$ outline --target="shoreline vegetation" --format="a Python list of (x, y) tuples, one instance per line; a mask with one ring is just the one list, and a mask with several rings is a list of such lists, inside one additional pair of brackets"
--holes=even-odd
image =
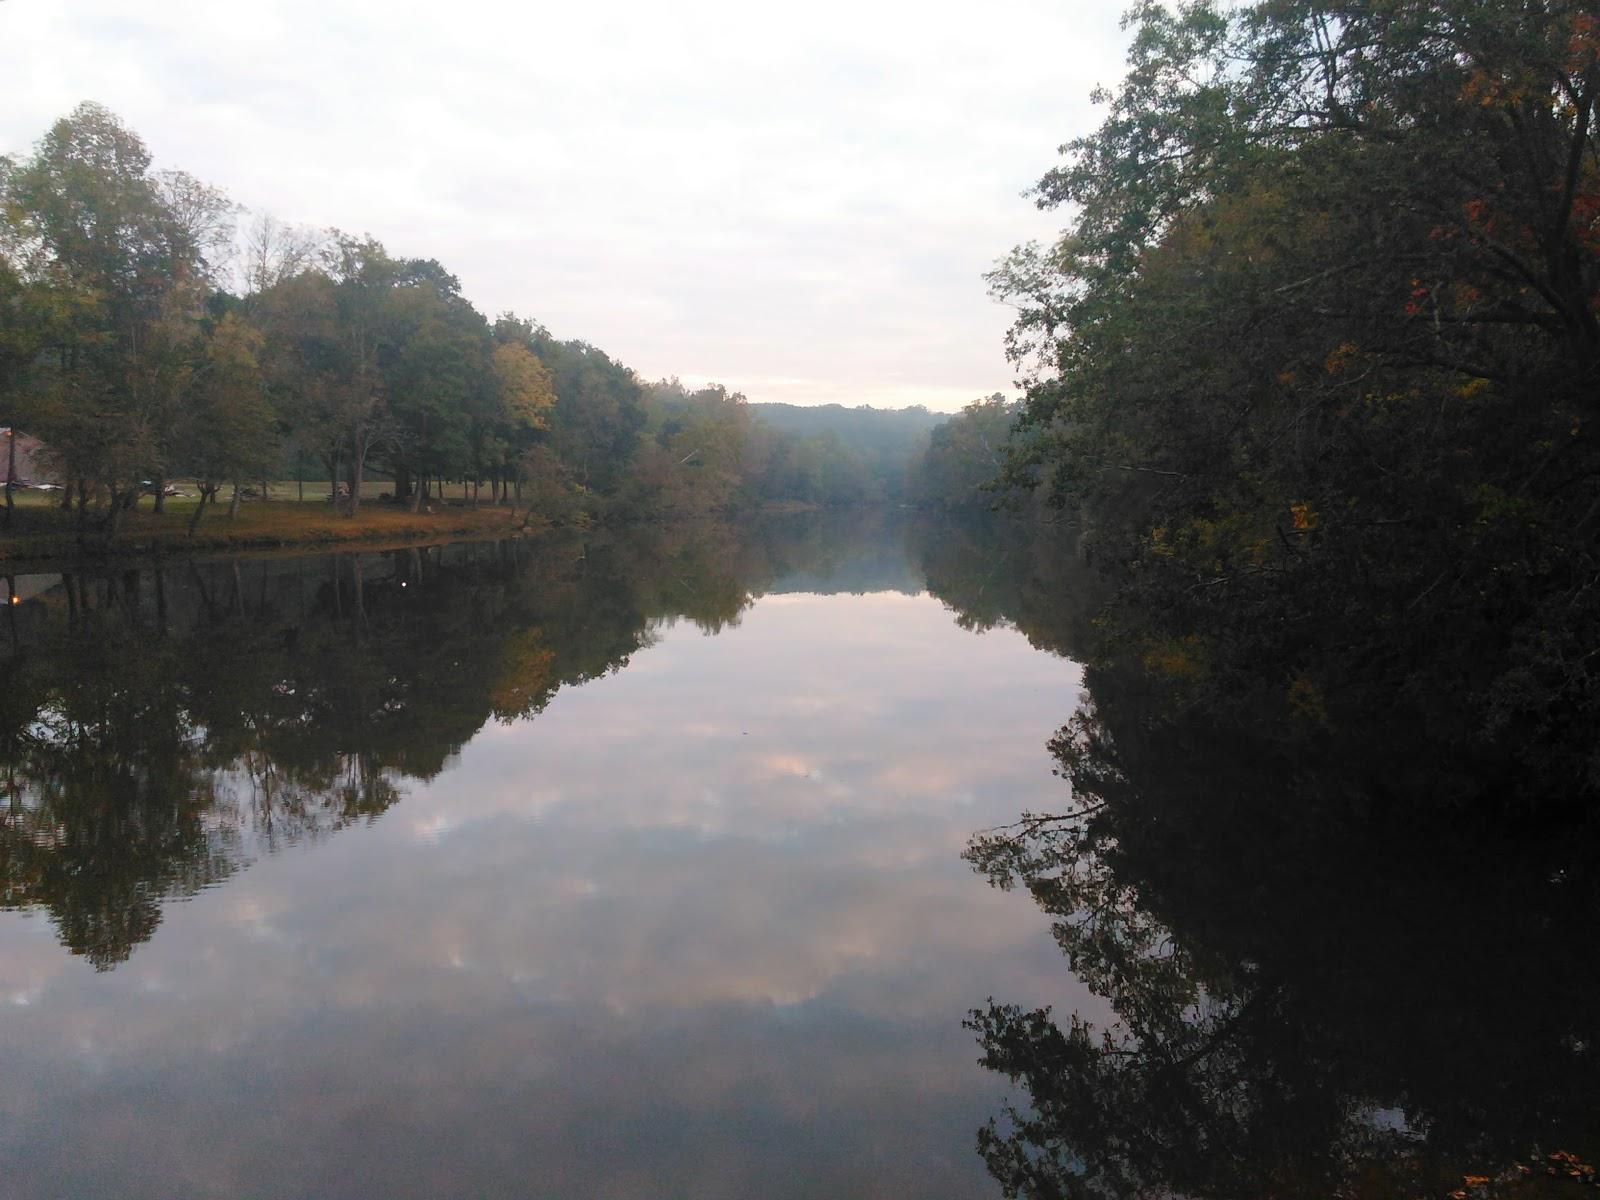
[(53, 508), (18, 507), (13, 528), (0, 532), (0, 564), (37, 564), (90, 557), (100, 559), (142, 555), (154, 551), (213, 551), (455, 539), (546, 530), (549, 523), (537, 520), (524, 527), (525, 511), (496, 506), (476, 508), (455, 504), (414, 512), (404, 505), (371, 502), (352, 518), (331, 504), (277, 500), (242, 505), (236, 518), (203, 523), (191, 533), (188, 526), (197, 501), (169, 501), (162, 513), (148, 510), (127, 514), (112, 539), (84, 541), (75, 524), (76, 514)]
[(1150, 5), (1132, 11), (1129, 67), (1098, 129), (1071, 141), (1035, 190), (1040, 206), (1063, 214), (1065, 229), (1052, 245), (1022, 245), (988, 277), (1019, 314), (1007, 341), (1026, 396), (1015, 416), (975, 406), (933, 436), (930, 451), (991, 444), (1006, 480), (1081, 523), (1086, 554), (1113, 579), (1095, 656), (1133, 664), (1174, 715), (1225, 710), (1300, 747), (1383, 713), (1422, 777), (1405, 811), (1477, 816), (1515, 828), (1593, 819), (1600, 792), (1600, 437), (1600, 19), (1575, 7), (1453, 2), (1418, 6)]
[[(991, 444), (1008, 480), (1074, 520), (1108, 596), (1074, 655), (1085, 664), (1080, 706), (1051, 742), (1062, 799), (972, 838), (966, 858), (991, 884), (1031, 895), (1077, 978), (1106, 1003), (1099, 1010), (1055, 1011), (991, 999), (968, 1019), (989, 1068), (1018, 1096), (979, 1132), (979, 1150), (1007, 1200), (1109, 1197), (1538, 1197), (1596, 1181), (1594, 961), (1596, 919), (1600, 752), (1600, 17), (1583, 5), (1198, 3), (1134, 7), (1127, 72), (1096, 131), (1070, 141), (1033, 196), (1067, 225), (1054, 243), (1020, 246), (989, 278), (1019, 313), (1007, 340), (1026, 395), (1015, 418), (975, 407), (935, 435), (929, 454)], [(1050, 631), (1021, 608), (1029, 639)]]
[[(240, 230), (240, 207), (216, 189), (178, 170), (156, 168), (146, 144), (110, 110), (85, 102), (50, 127), (27, 155), (0, 155), (0, 481), (5, 481), (0, 555), (80, 553), (180, 539), (205, 547), (468, 534), (505, 525), (514, 509), (520, 527), (684, 519), (724, 513), (896, 503), (911, 496), (922, 455), (943, 416), (928, 410), (756, 403), (718, 383), (647, 378), (587, 341), (559, 338), (532, 317), (479, 312), (439, 260), (393, 254), (372, 237), (292, 226), (259, 212)], [(271, 480), (311, 476), (339, 505), (245, 513)]]
[[(413, 511), (409, 505), (383, 500), (367, 503), (353, 516), (327, 498), (326, 481), (302, 500), (285, 493), (296, 486), (292, 481), (273, 490), (279, 494), (242, 503), (233, 518), (221, 514), (190, 529), (198, 497), (169, 497), (159, 513), (148, 505), (125, 514), (110, 539), (94, 528), (80, 528), (78, 512), (62, 509), (51, 493), (31, 493), (16, 507), (12, 527), (0, 529), (0, 572), (19, 566), (35, 569), (72, 561), (136, 558), (150, 554), (317, 548), (357, 545), (365, 549), (456, 541), (539, 536), (561, 528), (582, 529), (598, 524), (583, 517), (557, 525), (529, 508), (450, 497)], [(774, 500), (749, 511), (748, 516), (776, 516), (821, 511), (821, 504)], [(650, 523), (648, 516), (616, 524)]]

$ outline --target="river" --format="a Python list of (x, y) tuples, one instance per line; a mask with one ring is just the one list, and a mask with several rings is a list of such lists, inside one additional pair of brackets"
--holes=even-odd
[(1463, 828), (1446, 837), (1395, 815), (1403, 790), (1436, 773), (1413, 743), (1159, 705), (1137, 672), (1081, 664), (1101, 598), (1069, 538), (995, 521), (969, 526), (877, 512), (329, 555), (187, 560), (9, 576), (0, 697), (0, 1195), (23, 1197), (799, 1197), (1488, 1195), (1594, 1179), (1596, 855), (1583, 837), (1550, 845)]

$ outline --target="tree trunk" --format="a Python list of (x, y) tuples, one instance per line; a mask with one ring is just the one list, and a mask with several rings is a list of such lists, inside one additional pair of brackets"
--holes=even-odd
[(241, 486), (240, 481), (235, 480), (233, 487), (228, 515), (230, 521), (236, 518), (240, 503), (241, 495)]
[(429, 486), (428, 477), (424, 474), (419, 481), (419, 486), (412, 488), (410, 494), (410, 501), (409, 508), (410, 512), (415, 513), (419, 511), (423, 497)]
[[(395, 469), (395, 479), (394, 498), (397, 502), (411, 499), (414, 493), (414, 486), (411, 471), (408, 466), (401, 466)], [(415, 511), (415, 504), (413, 503), (411, 511)]]
[(154, 489), (154, 498), (153, 511), (157, 514), (163, 514), (165, 510), (165, 493), (167, 481), (164, 473), (157, 473), (153, 479)]
[(15, 479), (16, 461), (15, 445), (16, 441), (16, 431), (14, 427), (7, 433), (8, 453), (7, 475), (5, 487), (6, 525), (10, 526), (13, 518), (14, 502), (13, 492)]
[(358, 448), (352, 455), (351, 469), (349, 515), (353, 517), (359, 512), (361, 486), (364, 468), (365, 448)]
[(204, 484), (200, 484), (200, 501), (193, 513), (188, 524), (188, 535), (192, 537), (200, 521), (205, 507), (211, 498), (211, 492)]

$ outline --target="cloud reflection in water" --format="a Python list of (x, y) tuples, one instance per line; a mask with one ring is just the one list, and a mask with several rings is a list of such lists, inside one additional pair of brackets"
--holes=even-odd
[(383, 820), (257, 863), (222, 886), (170, 907), (150, 941), (117, 970), (97, 975), (59, 949), (46, 922), (13, 913), (0, 918), (0, 995), (28, 998), (0, 1013), (0, 1147), (19, 1195), (954, 1196), (988, 1191), (971, 1139), (998, 1096), (959, 1020), (989, 993), (1092, 1011), (1096, 1002), (1065, 979), (1043, 921), (1023, 898), (991, 893), (957, 857), (972, 832), (1057, 794), (1043, 743), (1077, 699), (1078, 671), (1005, 630), (968, 634), (928, 595), (768, 595), (716, 638), (667, 622), (623, 670), (559, 692), (536, 719), (485, 726), (435, 779), (411, 783)]

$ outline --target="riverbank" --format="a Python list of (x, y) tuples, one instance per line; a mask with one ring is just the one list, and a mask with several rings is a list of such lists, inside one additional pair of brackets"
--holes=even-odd
[(66, 557), (142, 555), (154, 551), (216, 551), (491, 536), (514, 533), (524, 525), (525, 512), (497, 506), (473, 507), (435, 502), (432, 511), (412, 512), (403, 505), (372, 501), (364, 503), (357, 514), (349, 517), (327, 502), (299, 502), (291, 499), (246, 502), (231, 519), (225, 504), (208, 510), (192, 534), (188, 531), (196, 499), (169, 499), (162, 514), (151, 511), (148, 500), (120, 519), (115, 537), (108, 541), (100, 527), (104, 514), (90, 511), (86, 528), (79, 530), (77, 514), (36, 502), (18, 505), (10, 528), (0, 528), (0, 563), (9, 565), (47, 561)]
[[(11, 526), (0, 525), (0, 568), (40, 565), (69, 560), (137, 557), (156, 552), (222, 552), (306, 548), (346, 545), (369, 547), (542, 533), (551, 527), (547, 520), (507, 506), (487, 504), (474, 508), (464, 500), (432, 501), (431, 508), (413, 513), (405, 504), (367, 499), (353, 518), (324, 500), (297, 500), (291, 483), (275, 490), (272, 500), (250, 499), (230, 519), (226, 503), (210, 505), (192, 534), (188, 527), (198, 500), (190, 497), (169, 497), (163, 513), (154, 513), (151, 499), (142, 499), (138, 509), (121, 517), (114, 537), (108, 540), (103, 529), (105, 512), (90, 509), (84, 530), (79, 530), (77, 513), (60, 509), (48, 493), (20, 493)], [(745, 515), (765, 517), (790, 516), (823, 511), (817, 503), (766, 502)], [(725, 514), (678, 514), (677, 520), (731, 515)]]

